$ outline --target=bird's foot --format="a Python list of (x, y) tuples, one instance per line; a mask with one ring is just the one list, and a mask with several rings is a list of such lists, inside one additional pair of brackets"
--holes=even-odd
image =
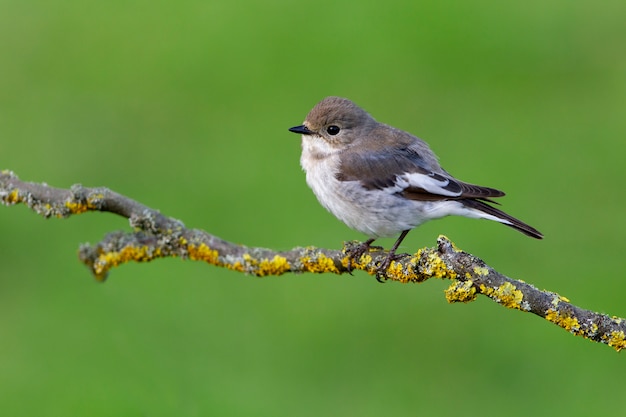
[[(371, 245), (375, 239), (369, 239), (364, 242), (345, 249), (346, 255), (350, 258), (347, 267), (348, 272), (352, 275), (352, 261), (358, 263), (361, 257), (366, 253), (373, 249), (382, 251), (385, 248), (378, 246), (373, 246)], [(387, 271), (393, 261), (396, 261), (411, 255), (406, 253), (396, 254), (395, 251), (398, 245), (400, 239), (388, 253), (386, 257), (376, 266), (376, 280), (383, 284), (386, 280)]]
[(397, 254), (393, 251), (390, 251), (383, 261), (377, 266), (376, 271), (376, 280), (381, 283), (383, 283), (387, 280), (386, 273), (391, 264), (391, 262), (399, 260), (406, 257), (411, 256), (406, 253)]
[(371, 244), (376, 239), (369, 239), (364, 242), (349, 248), (346, 248), (345, 253), (350, 259), (347, 265), (347, 269), (350, 274), (352, 274), (352, 261), (358, 262), (362, 255), (368, 252), (372, 249), (379, 250), (383, 250), (383, 248), (379, 246), (372, 246)]

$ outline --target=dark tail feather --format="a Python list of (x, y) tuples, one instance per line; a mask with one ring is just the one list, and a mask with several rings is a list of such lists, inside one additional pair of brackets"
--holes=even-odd
[(485, 202), (474, 199), (464, 199), (460, 201), (467, 207), (475, 209), (503, 220), (507, 222), (502, 224), (513, 228), (523, 233), (528, 236), (538, 239), (542, 239), (543, 235), (539, 231), (527, 224), (517, 219), (498, 209), (491, 206)]

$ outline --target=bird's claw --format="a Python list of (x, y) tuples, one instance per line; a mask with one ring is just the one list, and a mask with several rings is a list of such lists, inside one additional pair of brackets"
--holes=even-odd
[(411, 255), (404, 253), (398, 254), (390, 252), (376, 268), (376, 273), (375, 277), (378, 282), (383, 283), (387, 280), (386, 273), (391, 264), (392, 261), (396, 261)]
[[(357, 245), (346, 249), (345, 252), (350, 259), (347, 265), (347, 270), (352, 276), (352, 261), (358, 261), (361, 257), (363, 255), (373, 249), (382, 251), (385, 248), (378, 246), (372, 246), (371, 244), (375, 239), (371, 239)], [(395, 252), (396, 247), (394, 247), (380, 263), (376, 268), (376, 272), (375, 277), (378, 282), (383, 283), (386, 281), (386, 273), (391, 264), (390, 262), (399, 260), (410, 255), (405, 253), (397, 254)]]
[(348, 274), (349, 272), (352, 276), (352, 261), (358, 261), (361, 257), (363, 255), (368, 252), (372, 249), (379, 250), (383, 250), (383, 248), (379, 246), (372, 246), (373, 239), (371, 239), (354, 246), (346, 249), (345, 251), (346, 255), (350, 258), (350, 260), (347, 265)]

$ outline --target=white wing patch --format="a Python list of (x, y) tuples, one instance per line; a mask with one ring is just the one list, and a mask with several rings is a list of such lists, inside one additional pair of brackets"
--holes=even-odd
[(461, 195), (461, 192), (455, 192), (445, 188), (451, 183), (448, 179), (439, 180), (428, 175), (417, 173), (409, 173), (397, 177), (395, 187), (389, 187), (397, 192), (410, 187), (414, 187), (421, 188), (428, 192), (433, 194), (451, 197), (457, 197)]

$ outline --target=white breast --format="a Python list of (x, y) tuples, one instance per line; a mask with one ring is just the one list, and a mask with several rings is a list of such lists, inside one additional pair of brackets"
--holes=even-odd
[(383, 237), (396, 235), (402, 231), (413, 228), (427, 220), (428, 216), (421, 212), (414, 202), (400, 197), (395, 193), (401, 190), (394, 187), (381, 190), (367, 190), (357, 181), (339, 181), (336, 177), (340, 164), (338, 152), (323, 140), (312, 136), (303, 136), (301, 164), (306, 174), (307, 183), (323, 206), (340, 220), (350, 227), (363, 233), (370, 237)]

